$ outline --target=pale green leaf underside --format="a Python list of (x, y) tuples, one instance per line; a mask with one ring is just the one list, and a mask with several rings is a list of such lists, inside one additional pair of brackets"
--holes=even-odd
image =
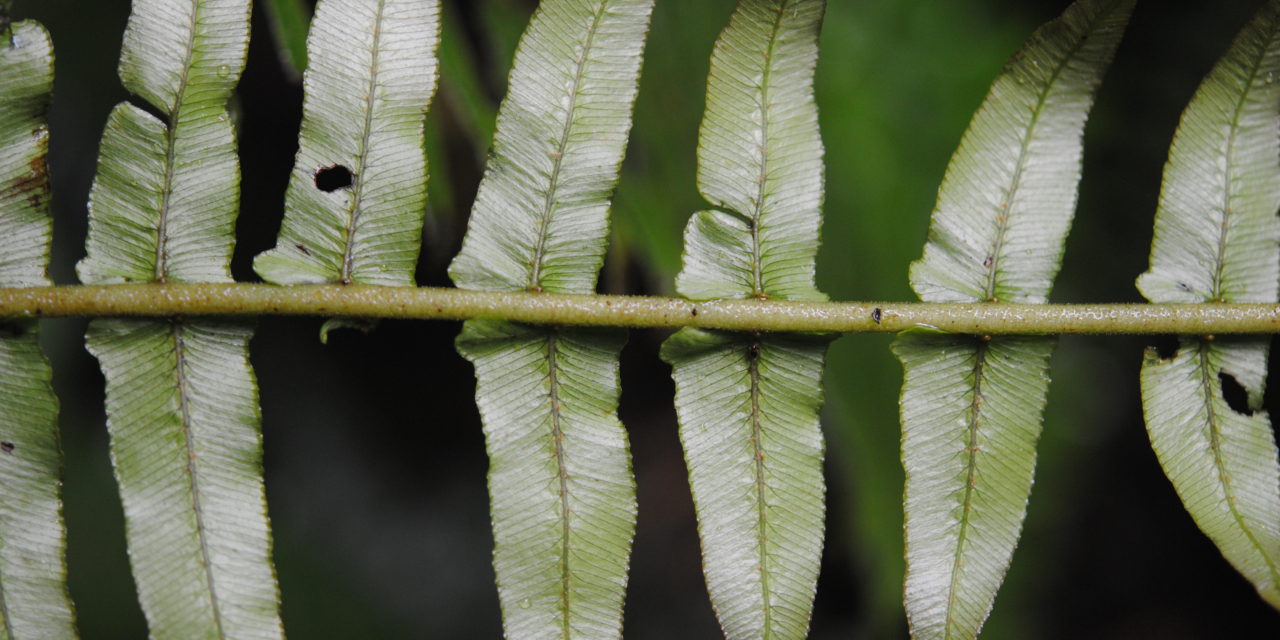
[(232, 235), (238, 206), (239, 177), (233, 129), (225, 113), (213, 118), (190, 122), (173, 133), (159, 120), (133, 104), (121, 103), (109, 115), (101, 146), (97, 175), (90, 198), (90, 230), (87, 242), (88, 255), (76, 269), (85, 284), (106, 284), (159, 281), (184, 282), (231, 282), (229, 262), (234, 240)]
[[(282, 638), (262, 480), (260, 422), (256, 385), (248, 360), (249, 326), (217, 321), (97, 320), (90, 324), (86, 345), (99, 360), (106, 379), (106, 407), (112, 457), (124, 507), (131, 564), (151, 636), (159, 638)], [(81, 279), (90, 285), (126, 282), (228, 282), (240, 180), (235, 135), (226, 106), (246, 60), (251, 2), (247, 0), (140, 0), (134, 3), (119, 67), (126, 88), (155, 106), (163, 120), (130, 103), (119, 104), (108, 119), (90, 203), (89, 255), (77, 266)]]
[(251, 327), (236, 322), (207, 320), (186, 322), (99, 319), (90, 324), (86, 346), (100, 361), (107, 384), (106, 404), (112, 458), (124, 508), (133, 574), (153, 638), (283, 638), (277, 609), (278, 595), (270, 557), (270, 542), (263, 485), (260, 422), (256, 384), (246, 356)]
[(1053, 280), (1061, 264), (1064, 242), (1074, 214), (1081, 170), (1082, 134), (1095, 92), (1119, 42), (1133, 5), (1133, 0), (1080, 0), (1054, 21), (1037, 30), (1007, 64), (974, 117), (950, 163), (939, 192), (923, 257), (911, 265), (911, 285), (925, 302), (1000, 301), (1026, 303), (1046, 303)]
[(989, 613), (1006, 571), (1023, 522), (1035, 464), (1035, 454), (1048, 387), (1049, 360), (1056, 340), (1036, 337), (994, 337), (989, 342), (973, 336), (900, 335), (892, 347), (906, 370), (900, 408), (903, 428), (902, 454), (907, 483), (904, 500), (907, 573), (905, 597), (913, 638), (975, 638)]
[(157, 107), (167, 118), (167, 123), (128, 103), (120, 103), (109, 117), (101, 146), (97, 176), (90, 197), (90, 225), (85, 257), (76, 269), (85, 284), (162, 281), (187, 282), (231, 282), (229, 268), (240, 181), (234, 131), (225, 105), (243, 69), (248, 41), (249, 0), (137, 0), (125, 34), (119, 73), (127, 89)]
[(500, 110), (492, 154), (478, 192), (463, 247), (449, 269), (457, 287), (507, 291), (532, 290), (571, 293), (593, 293), (607, 244), (609, 206), (627, 143), (642, 54), (654, 0), (546, 0), (541, 3), (518, 47), (506, 97)]
[(1183, 115), (1166, 165), (1155, 226), (1150, 269), (1139, 278), (1138, 287), (1150, 301), (1160, 303), (1243, 302), (1275, 303), (1280, 282), (1280, 253), (1276, 249), (1280, 228), (1275, 215), (1280, 205), (1280, 86), (1280, 7), (1273, 1), (1238, 35), (1230, 50), (1205, 79)]
[[(990, 611), (1020, 534), (1031, 487), (1047, 387), (1053, 339), (902, 335), (893, 348), (906, 369), (901, 404), (903, 430), (902, 457), (906, 475), (904, 506), (907, 572), (904, 598), (913, 638), (976, 638)], [(1037, 30), (1005, 66), (967, 130), (949, 166), (940, 191), (923, 257), (911, 265), (910, 284), (924, 301), (1045, 303), (1062, 259), (1063, 247), (1074, 213), (1081, 167), (1083, 129), (1098, 85), (1113, 56), (1133, 6), (1132, 0), (1079, 0), (1060, 17)]]
[(636, 515), (635, 491), (626, 434), (616, 416), (618, 396), (618, 354), (626, 338), (622, 331), (536, 327), (496, 321), (468, 321), (457, 341), (458, 351), (476, 366), (477, 403), (483, 420), (490, 463), (489, 482), (495, 542), (494, 561), (506, 637), (523, 639), (552, 638), (604, 639), (621, 637), (622, 606)]
[[(624, 341), (624, 332), (536, 327), (493, 321), (468, 321), (457, 341), (458, 351), (476, 366), (478, 404), (484, 425), (491, 463), (489, 482), (495, 541), (494, 562), (507, 638), (620, 638), (622, 610), (636, 507), (626, 434), (616, 416), (618, 354)], [(508, 91), (499, 113), (493, 151), (478, 192), (462, 250), (450, 266), (450, 275), (459, 288), (592, 293), (607, 244), (609, 204), (625, 150), (653, 0), (546, 0), (541, 2), (518, 46)]]
[(824, 0), (743, 0), (714, 47), (708, 84), (707, 106), (701, 128), (698, 151), (698, 185), (705, 199), (721, 210), (695, 213), (686, 230), (683, 268), (676, 280), (677, 291), (691, 299), (770, 297), (795, 300), (826, 300), (814, 285), (814, 265), (819, 242), (824, 177), (823, 150), (813, 89), (819, 34), (826, 4)]
[(39, 347), (37, 326), (34, 321), (0, 324), (0, 487), (4, 488), (0, 506), (0, 614), (0, 640), (31, 638), (75, 638), (76, 634), (73, 611), (66, 588), (65, 535), (60, 496), (62, 461), (57, 428), (58, 405), (51, 386), (51, 370)]
[[(1162, 362), (1152, 350), (1147, 352), (1142, 371), (1143, 405), (1153, 449), (1185, 505), (1199, 527), (1213, 540), (1229, 562), (1255, 586), (1261, 596), (1274, 607), (1280, 608), (1280, 463), (1268, 413), (1260, 410), (1266, 375), (1269, 339), (1220, 338), (1212, 342), (1185, 338), (1176, 357)], [(1230, 376), (1248, 391), (1252, 416), (1234, 411), (1224, 399), (1220, 375)]]
[[(1280, 68), (1280, 2), (1269, 2), (1243, 31), (1205, 80), (1182, 117), (1166, 167), (1152, 249), (1150, 270), (1139, 278), (1138, 287), (1151, 302), (1275, 302), (1280, 281), (1280, 230), (1275, 215), (1280, 205)], [(1234, 338), (1204, 339), (1186, 336), (1176, 357), (1163, 361), (1149, 351), (1142, 369), (1143, 403), (1152, 447), (1190, 514), (1233, 566), (1251, 582), (1266, 601), (1280, 609), (1280, 461), (1268, 414), (1259, 410), (1265, 388), (1269, 340)], [(1252, 416), (1235, 412), (1223, 398), (1222, 376), (1232, 377), (1247, 391)]]
[(779, 334), (760, 336), (685, 328), (663, 344), (662, 358), (673, 364), (680, 427), (699, 524), (705, 576), (713, 605), (727, 638), (803, 638), (807, 633), (823, 546), (825, 485), (822, 470), (824, 445), (818, 417), (823, 399), (822, 374), (827, 338)]
[[(426, 158), (423, 149), (425, 115), (436, 88), (440, 13), (438, 0), (325, 0), (318, 4), (308, 39), (308, 66), (304, 78), (304, 104), (299, 149), (286, 196), (286, 213), (276, 247), (255, 259), (255, 271), (270, 283), (287, 284), (354, 283), (412, 287), (420, 250), (426, 198)], [(350, 184), (327, 185), (325, 175), (336, 176), (345, 170)]]
[[(821, 380), (827, 338), (809, 336), (741, 334), (684, 329), (665, 342), (661, 356), (673, 366), (680, 431), (698, 518), (706, 579), (713, 606), (727, 638), (799, 638), (807, 633), (823, 545), (826, 489), (822, 472), (823, 441), (818, 417), (823, 398)], [(698, 185), (704, 197), (719, 209), (695, 213), (686, 227), (683, 266), (675, 285), (680, 294), (692, 299), (751, 298), (826, 300), (814, 285), (814, 265), (819, 242), (824, 173), (813, 82), (825, 2), (821, 0), (742, 0), (714, 46), (698, 152)]]
[[(58, 404), (51, 386), (51, 371), (38, 345), (38, 325), (33, 321), (0, 322), (0, 485), (4, 491), (0, 504), (0, 640), (31, 638), (75, 638), (74, 613), (66, 589), (65, 536), (60, 497), (62, 457), (58, 440), (57, 421)], [(49, 284), (45, 272), (50, 247), (49, 188), (46, 164), (48, 133), (46, 119), (53, 82), (53, 49), (47, 33), (39, 24), (27, 21), (12, 25), (12, 34), (0, 34), (0, 78), (4, 79), (4, 92), (0, 94), (0, 286), (36, 286)]]
[(51, 221), (49, 215), (49, 179), (46, 161), (49, 135), (47, 120), (53, 82), (53, 47), (47, 32), (37, 22), (25, 21), (13, 24), (11, 39), (0, 34), (0, 76), (3, 80), (3, 90), (0, 94), (0, 243), (0, 286), (40, 286), (49, 284), (46, 268), (50, 249)]

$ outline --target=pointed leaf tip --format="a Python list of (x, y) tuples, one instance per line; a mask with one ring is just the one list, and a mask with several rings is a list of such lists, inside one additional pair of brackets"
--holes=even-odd
[(1061, 264), (1065, 239), (1074, 215), (1083, 148), (1082, 135), (1095, 93), (1115, 52), (1134, 4), (1132, 0), (1079, 0), (1060, 17), (1037, 30), (1006, 65), (971, 122), (951, 160), (939, 192), (923, 257), (911, 265), (911, 286), (923, 300), (931, 302), (996, 302), (1046, 303), (1053, 280)]

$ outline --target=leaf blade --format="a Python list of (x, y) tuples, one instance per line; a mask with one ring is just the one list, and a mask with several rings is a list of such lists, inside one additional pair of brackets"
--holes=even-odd
[[(616, 416), (618, 355), (625, 333), (552, 328), (473, 320), (465, 323), (456, 348), (476, 367), (478, 400), (490, 453), (490, 490), (495, 539), (495, 564), (506, 636), (525, 638), (619, 638), (636, 505), (627, 438)], [(448, 269), (452, 280), (463, 289), (593, 292), (607, 242), (609, 205), (625, 151), (653, 0), (548, 0), (540, 4), (518, 45), (507, 97), (500, 107), (492, 155), (480, 186), (462, 249)], [(525, 470), (523, 481), (512, 478), (512, 461), (521, 457), (509, 440), (524, 432), (529, 445), (554, 450), (550, 464)], [(544, 426), (531, 433), (521, 410)], [(541, 519), (529, 515), (529, 510), (542, 511)], [(532, 526), (512, 525), (532, 519)]]
[(691, 299), (735, 298), (768, 296), (794, 300), (826, 300), (813, 284), (821, 214), (824, 175), (823, 152), (813, 94), (813, 78), (817, 57), (817, 36), (825, 10), (825, 2), (791, 0), (779, 2), (741, 2), (713, 50), (706, 111), (699, 137), (698, 186), (705, 199), (721, 210), (698, 213), (686, 229), (684, 265), (677, 279), (677, 292)]
[[(620, 637), (623, 595), (636, 516), (635, 489), (626, 434), (616, 415), (618, 396), (618, 354), (625, 340), (624, 331), (556, 329), (501, 322), (473, 321), (466, 323), (457, 341), (458, 351), (476, 366), (477, 402), (483, 420), (490, 463), (489, 482), (495, 541), (494, 558), (506, 636), (523, 638)], [(544, 456), (529, 455), (542, 449)]]
[[(904, 599), (913, 638), (976, 638), (988, 615), (1019, 538), (1034, 475), (1035, 456), (1047, 394), (1049, 361), (1055, 341), (1045, 338), (902, 335), (893, 344), (905, 372), (901, 401), (906, 560)], [(1111, 61), (1134, 3), (1130, 0), (1081, 0), (1034, 33), (1005, 66), (966, 131), (941, 185), (923, 256), (910, 268), (910, 284), (923, 301), (1046, 303), (1074, 213), (1081, 167), (1083, 129), (1102, 75)]]
[(229, 263), (233, 247), (240, 178), (234, 130), (225, 107), (243, 69), (248, 41), (249, 2), (242, 0), (189, 0), (177, 3), (160, 0), (140, 0), (134, 5), (121, 54), (120, 73), (124, 86), (160, 110), (164, 120), (123, 102), (110, 115), (99, 158), (98, 175), (90, 194), (90, 228), (86, 246), (87, 256), (76, 267), (81, 280), (88, 284), (161, 281), (192, 282), (231, 282)]
[(1111, 59), (1132, 8), (1132, 2), (1115, 0), (1076, 1), (1062, 16), (1037, 30), (1002, 70), (965, 133), (948, 169), (938, 196), (923, 257), (911, 265), (911, 285), (925, 302), (1003, 301), (1029, 303), (1045, 303), (1062, 258), (1063, 245), (1074, 214), (1083, 147), (1081, 134), (1096, 90)]
[(152, 636), (195, 638), (282, 638), (276, 581), (270, 561), (270, 540), (262, 478), (260, 418), (256, 385), (247, 357), (251, 327), (233, 322), (165, 322), (134, 320), (97, 320), (90, 325), (85, 345), (101, 364), (107, 383), (107, 410), (112, 459), (124, 506), (131, 563)]
[[(1274, 216), (1280, 204), (1280, 89), (1273, 85), (1280, 70), (1280, 3), (1269, 2), (1243, 30), (1202, 84), (1183, 115), (1167, 163), (1153, 239), (1150, 269), (1137, 280), (1139, 289), (1152, 302), (1275, 302), (1280, 288), (1280, 225)], [(1174, 358), (1163, 360), (1149, 350), (1143, 361), (1141, 380), (1148, 435), (1157, 458), (1196, 524), (1270, 605), (1280, 609), (1280, 459), (1268, 414), (1260, 410), (1266, 379), (1269, 339), (1184, 337)], [(1222, 384), (1229, 376), (1247, 391), (1247, 407), (1233, 408), (1224, 398)]]
[[(683, 329), (664, 342), (661, 357), (672, 365), (681, 438), (697, 513), (708, 591), (726, 638), (801, 637), (807, 633), (823, 545), (825, 508), (824, 445), (819, 418), (823, 397), (821, 380), (828, 337), (781, 334), (743, 334)], [(675, 282), (678, 293), (692, 299), (743, 298), (826, 300), (814, 284), (824, 182), (823, 153), (813, 89), (819, 34), (826, 6), (821, 0), (745, 0), (739, 3), (713, 50), (698, 151), (698, 184), (702, 195), (718, 209), (695, 213), (686, 227), (683, 266)]]
[(608, 234), (608, 212), (629, 134), (643, 48), (653, 4), (652, 0), (562, 0), (541, 5), (519, 45), (510, 81), (509, 96), (500, 107), (492, 157), (478, 191), (466, 237), (448, 272), (458, 287), (487, 290), (542, 290), (563, 293), (592, 293), (603, 260)]
[(708, 591), (727, 638), (804, 637), (808, 628), (823, 545), (825, 483), (822, 471), (824, 444), (818, 418), (823, 400), (822, 375), (827, 338), (781, 334), (764, 337), (685, 328), (663, 344), (662, 359), (673, 363), (680, 427), (698, 519)]
[(969, 336), (901, 334), (892, 346), (905, 371), (901, 402), (903, 463), (906, 476), (904, 502), (907, 573), (904, 592), (913, 638), (975, 638), (989, 614), (1018, 540), (1034, 475), (1035, 455), (1049, 383), (1049, 361), (1056, 341), (1050, 338), (1002, 337), (987, 341)]
[[(62, 460), (57, 423), (58, 401), (52, 389), (52, 371), (39, 346), (39, 327), (35, 321), (0, 321), (0, 486), (4, 487), (4, 499), (0, 501), (0, 638), (51, 637), (76, 638), (74, 614), (66, 585), (65, 532), (60, 493)], [(49, 131), (47, 119), (53, 85), (53, 45), (46, 30), (36, 22), (24, 21), (0, 29), (0, 76), (5, 78), (5, 91), (0, 97), (0, 288), (49, 285), (46, 271), (51, 243), (50, 191), (47, 161)]]
[(438, 0), (326, 0), (318, 5), (308, 38), (309, 64), (304, 80), (304, 114), (298, 154), (286, 195), (286, 213), (276, 247), (257, 256), (253, 265), (264, 281), (280, 284), (358, 283), (413, 287), (426, 205), (426, 159), (424, 151), (424, 119), (437, 85), (438, 65), (435, 53), (439, 41), (440, 11)]
[[(111, 453), (125, 514), (130, 559), (142, 607), (155, 637), (225, 638), (229, 637), (282, 638), (262, 475), (260, 423), (256, 382), (247, 359), (251, 327), (215, 320), (96, 320), (90, 323), (85, 344), (99, 362), (106, 379), (107, 424)], [(86, 257), (76, 268), (88, 285), (124, 282), (232, 282), (229, 268), (238, 204), (240, 178), (234, 130), (226, 106), (246, 61), (251, 3), (246, 0), (138, 0), (131, 13), (119, 70), (126, 88), (151, 103), (158, 115), (126, 102), (118, 105), (109, 117), (90, 200), (90, 225)]]

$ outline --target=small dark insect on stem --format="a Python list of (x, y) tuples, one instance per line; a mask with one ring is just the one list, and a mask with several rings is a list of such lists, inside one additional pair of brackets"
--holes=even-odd
[(872, 312), (871, 316), (873, 321), (877, 324), (880, 324), (882, 319), (882, 308), (876, 307)]
[(758, 360), (759, 358), (761, 345), (762, 333), (757, 331), (753, 332), (751, 341), (748, 346), (748, 358), (753, 361)]
[(0, 443), (0, 451), (3, 451), (4, 453), (11, 454), (15, 450), (15, 446), (12, 442), (4, 441)]

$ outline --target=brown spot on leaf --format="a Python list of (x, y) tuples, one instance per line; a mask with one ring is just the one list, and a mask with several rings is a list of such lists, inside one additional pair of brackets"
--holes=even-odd
[(49, 193), (49, 178), (46, 153), (47, 145), (40, 145), (44, 147), (28, 163), (28, 170), (7, 184), (0, 188), (0, 199), (7, 200), (22, 198), (26, 198), (30, 207), (37, 209), (43, 208), (48, 201)]

